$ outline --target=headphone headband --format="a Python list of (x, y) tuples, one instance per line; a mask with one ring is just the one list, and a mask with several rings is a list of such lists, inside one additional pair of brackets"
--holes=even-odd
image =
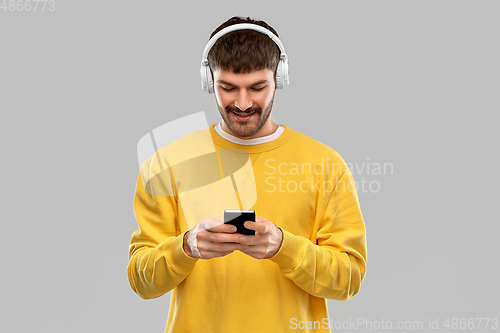
[(283, 45), (279, 38), (271, 31), (259, 25), (248, 23), (239, 23), (226, 27), (215, 34), (208, 42), (204, 48), (200, 71), (201, 79), (202, 89), (210, 93), (214, 92), (211, 69), (210, 69), (208, 59), (208, 54), (210, 50), (219, 38), (233, 31), (242, 30), (253, 30), (266, 35), (273, 40), (280, 50), (280, 59), (276, 73), (276, 84), (277, 88), (282, 89), (289, 84), (288, 71), (288, 58)]
[(231, 32), (239, 30), (252, 30), (257, 31), (270, 37), (275, 43), (279, 48), (281, 53), (280, 58), (282, 59), (286, 59), (286, 53), (283, 45), (279, 38), (275, 34), (269, 30), (259, 25), (248, 23), (241, 23), (229, 26), (221, 30), (214, 35), (208, 42), (205, 47), (203, 54), (203, 58), (202, 63), (206, 62), (208, 65), (208, 54), (210, 50), (219, 38)]

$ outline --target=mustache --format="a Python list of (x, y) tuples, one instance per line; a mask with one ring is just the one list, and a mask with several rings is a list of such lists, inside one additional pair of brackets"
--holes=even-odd
[(238, 107), (237, 109), (234, 105), (229, 105), (225, 107), (226, 112), (235, 112), (241, 114), (249, 114), (254, 112), (254, 111), (261, 114), (262, 110), (259, 106), (253, 106), (249, 108), (248, 107), (245, 111), (241, 111)]

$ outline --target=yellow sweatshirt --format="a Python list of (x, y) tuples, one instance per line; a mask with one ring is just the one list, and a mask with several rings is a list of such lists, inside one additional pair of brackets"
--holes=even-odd
[[(330, 319), (328, 315), (326, 298), (346, 301), (358, 292), (366, 270), (366, 246), (365, 227), (352, 175), (343, 159), (335, 150), (284, 125), (285, 131), (276, 140), (256, 145), (241, 145), (233, 143), (219, 136), (212, 125), (208, 129), (195, 132), (160, 149), (142, 165), (135, 190), (134, 213), (139, 226), (132, 236), (129, 251), (128, 277), (132, 289), (143, 299), (157, 298), (173, 289), (165, 332), (199, 333), (250, 332), (330, 332)], [(278, 252), (270, 259), (257, 260), (237, 250), (224, 257), (206, 260), (188, 257), (183, 249), (183, 235), (203, 218), (222, 216), (224, 209), (253, 209), (257, 215), (269, 219), (283, 231), (283, 242)]]

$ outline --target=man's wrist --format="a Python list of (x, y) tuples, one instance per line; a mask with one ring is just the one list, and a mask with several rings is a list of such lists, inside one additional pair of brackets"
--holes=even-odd
[(192, 254), (191, 250), (188, 244), (187, 243), (187, 239), (189, 231), (185, 233), (183, 239), (183, 247), (184, 251), (189, 257), (193, 257), (194, 258)]
[(283, 233), (281, 229), (282, 228), (280, 228), (276, 226), (276, 228), (278, 231), (278, 235), (279, 239), (277, 243), (278, 243), (278, 246), (276, 250), (273, 255), (274, 256), (280, 249), (282, 245), (283, 239)]
[(275, 256), (280, 249), (282, 245), (283, 239), (283, 233), (281, 229), (275, 225), (275, 228), (279, 231), (275, 232), (277, 233), (277, 237), (274, 248), (272, 251), (267, 254), (265, 258), (269, 259), (270, 258)]
[(283, 232), (281, 228), (277, 227), (278, 231), (279, 229), (280, 240), (278, 248), (278, 251), (281, 247), (283, 242), (283, 238), (284, 238)]

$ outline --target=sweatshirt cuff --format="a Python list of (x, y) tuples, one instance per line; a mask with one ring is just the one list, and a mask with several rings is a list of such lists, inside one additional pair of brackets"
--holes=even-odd
[(300, 263), (302, 259), (304, 250), (304, 246), (303, 242), (301, 238), (279, 227), (282, 231), (283, 235), (282, 245), (278, 251), (274, 256), (268, 259), (279, 265), (281, 270), (292, 269)]
[(186, 231), (181, 234), (170, 241), (168, 245), (169, 251), (167, 251), (167, 261), (176, 271), (181, 272), (188, 272), (192, 270), (195, 264), (199, 259), (191, 257), (186, 254), (183, 247), (183, 243), (184, 235), (187, 231)]

